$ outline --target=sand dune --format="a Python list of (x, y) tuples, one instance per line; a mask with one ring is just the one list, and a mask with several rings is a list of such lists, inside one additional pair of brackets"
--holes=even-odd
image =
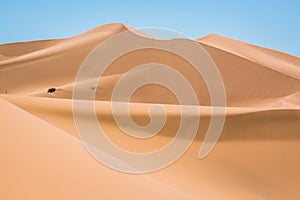
[[(202, 112), (190, 114), (191, 120), (200, 116), (200, 125), (194, 142), (184, 155), (171, 165), (163, 169), (149, 174), (135, 175), (118, 172), (108, 168), (95, 160), (84, 148), (80, 141), (73, 118), (72, 107), (72, 95), (76, 74), (81, 64), (92, 49), (101, 42), (123, 31), (132, 29), (122, 24), (117, 23), (101, 26), (74, 37), (64, 39), (7, 44), (0, 45), (0, 106), (1, 110), (0, 159), (1, 164), (0, 171), (0, 199), (118, 199), (122, 198), (141, 199), (298, 199), (300, 195), (298, 188), (300, 184), (300, 161), (298, 157), (300, 150), (300, 58), (280, 52), (217, 35), (211, 35), (195, 40), (202, 45), (215, 62), (222, 76), (227, 98), (226, 121), (219, 141), (209, 156), (202, 160), (198, 159), (198, 153), (208, 128), (212, 113), (209, 93), (204, 81), (186, 60), (165, 51), (147, 49), (131, 52), (115, 60), (104, 74), (98, 87), (90, 89), (96, 91), (95, 106), (97, 117), (108, 138), (120, 147), (133, 152), (148, 152), (162, 147), (170, 142), (175, 135), (180, 122), (180, 107), (177, 99), (169, 89), (155, 85), (149, 85), (139, 88), (130, 99), (130, 113), (137, 124), (146, 126), (150, 121), (148, 110), (154, 104), (161, 104), (167, 113), (166, 124), (155, 137), (144, 140), (133, 138), (123, 133), (117, 126), (112, 115), (110, 104), (113, 88), (119, 79), (134, 66), (154, 62), (171, 66), (189, 80), (199, 100), (199, 108)], [(96, 78), (91, 71), (90, 79), (80, 84), (87, 85)], [(47, 93), (49, 88), (57, 88), (54, 93)], [(107, 51), (114, 51), (117, 46)]]

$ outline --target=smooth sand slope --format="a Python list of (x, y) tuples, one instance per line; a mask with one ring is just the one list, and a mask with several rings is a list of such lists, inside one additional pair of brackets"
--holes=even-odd
[[(187, 61), (167, 52), (150, 49), (131, 52), (115, 60), (105, 74), (96, 90), (96, 98), (95, 107), (98, 118), (109, 139), (122, 148), (134, 152), (148, 152), (162, 147), (173, 139), (180, 123), (180, 112), (177, 99), (168, 89), (157, 85), (149, 85), (139, 88), (131, 98), (130, 111), (135, 122), (141, 126), (149, 123), (148, 109), (155, 103), (163, 104), (168, 114), (165, 126), (156, 136), (146, 140), (142, 140), (130, 137), (122, 132), (117, 126), (113, 118), (110, 103), (113, 88), (120, 77), (133, 67), (141, 64), (155, 62), (171, 66), (185, 76), (190, 82), (200, 102), (200, 126), (194, 142), (184, 155), (173, 164), (161, 170), (149, 174), (135, 175), (123, 173), (107, 168), (92, 157), (81, 144), (74, 122), (72, 112), (72, 92), (77, 71), (85, 58), (94, 47), (106, 39), (116, 34), (131, 29), (122, 24), (110, 24), (98, 27), (80, 35), (65, 39), (8, 44), (0, 44), (0, 134), (0, 199), (171, 199), (299, 199), (300, 171), (300, 131), (300, 58), (217, 35), (211, 35), (195, 40), (204, 47), (215, 62), (223, 78), (227, 97), (227, 108), (226, 121), (219, 142), (207, 158), (200, 160), (197, 156), (210, 121), (211, 111), (211, 104), (208, 91), (204, 82)], [(53, 93), (47, 93), (48, 89), (53, 87), (57, 90)], [(98, 77), (90, 76), (91, 80)], [(107, 51), (113, 51), (116, 46)]]

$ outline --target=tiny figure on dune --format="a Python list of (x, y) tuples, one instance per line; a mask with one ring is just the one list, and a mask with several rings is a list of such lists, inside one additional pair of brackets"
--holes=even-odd
[(48, 93), (53, 93), (57, 90), (54, 88), (50, 88), (49, 90), (48, 88)]

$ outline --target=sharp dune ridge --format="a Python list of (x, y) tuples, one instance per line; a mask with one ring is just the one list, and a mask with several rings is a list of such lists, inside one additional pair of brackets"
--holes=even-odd
[[(140, 140), (126, 135), (115, 123), (110, 105), (113, 89), (118, 80), (130, 69), (141, 64), (155, 62), (171, 66), (188, 79), (199, 101), (199, 105), (184, 105), (197, 107), (200, 113), (192, 113), (190, 118), (200, 117), (198, 132), (190, 148), (173, 164), (158, 171), (142, 175), (132, 175), (111, 170), (95, 160), (82, 146), (72, 113), (72, 94), (76, 75), (83, 61), (96, 46), (107, 39), (124, 31), (130, 31), (135, 34), (132, 27), (119, 23), (114, 23), (97, 27), (82, 34), (68, 38), (60, 39), (0, 44), (0, 120), (1, 124), (0, 145), (0, 173), (0, 199), (90, 199), (94, 198), (113, 199), (125, 198), (136, 199), (221, 199), (298, 199), (300, 195), (298, 188), (300, 184), (300, 162), (298, 158), (300, 151), (300, 58), (267, 48), (257, 46), (223, 36), (212, 34), (195, 40), (203, 47), (214, 61), (222, 77), (226, 93), (226, 119), (219, 141), (211, 153), (203, 160), (198, 159), (198, 153), (211, 120), (213, 106), (203, 78), (197, 74), (191, 65), (184, 59), (167, 52), (148, 49), (131, 52), (115, 60), (104, 74), (97, 87), (89, 87), (97, 78), (91, 71), (91, 78), (79, 84), (95, 91), (95, 109), (99, 123), (107, 134), (108, 138), (120, 147), (132, 152), (146, 152), (158, 149), (169, 143), (176, 134), (180, 121), (180, 106), (174, 94), (167, 89), (156, 85), (147, 85), (140, 88), (131, 97), (129, 105), (132, 118), (137, 125), (146, 125), (151, 121), (148, 111), (153, 104), (160, 104), (167, 112), (166, 123), (157, 135), (147, 140)], [(54, 88), (52, 93), (47, 92), (49, 88)], [(113, 46), (111, 51), (119, 46)], [(138, 73), (136, 77), (144, 75)], [(17, 187), (18, 193), (14, 192)]]

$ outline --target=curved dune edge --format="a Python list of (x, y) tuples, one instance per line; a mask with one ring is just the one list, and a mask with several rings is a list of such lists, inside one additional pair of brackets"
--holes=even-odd
[[(66, 199), (77, 199), (98, 197), (113, 198), (143, 198), (147, 199), (160, 198), (184, 199), (204, 197), (211, 199), (217, 199), (221, 198), (227, 199), (248, 197), (252, 199), (258, 199), (266, 197), (295, 199), (299, 194), (298, 185), (300, 177), (298, 171), (300, 164), (299, 159), (295, 159), (299, 153), (300, 144), (299, 137), (289, 139), (283, 138), (273, 140), (271, 135), (262, 140), (258, 138), (252, 140), (247, 138), (221, 140), (210, 155), (202, 161), (197, 158), (198, 153), (201, 142), (196, 140), (183, 157), (174, 164), (162, 170), (146, 175), (131, 175), (120, 173), (105, 167), (91, 157), (77, 139), (13, 105), (1, 99), (0, 107), (3, 113), (9, 113), (4, 116), (0, 114), (2, 123), (1, 130), (7, 134), (1, 134), (1, 152), (0, 156), (1, 162), (1, 198), (8, 199), (25, 199), (40, 198), (45, 199), (62, 198), (62, 193)], [(60, 115), (54, 119), (67, 121), (67, 116)], [(15, 121), (19, 121), (17, 126), (10, 125)], [(15, 188), (19, 188), (18, 193), (14, 192)], [(296, 126), (297, 121), (292, 125)], [(143, 149), (140, 144), (139, 149)], [(48, 184), (43, 186), (43, 182)]]
[[(182, 157), (171, 165), (161, 170), (146, 175), (133, 175), (117, 172), (106, 167), (94, 159), (86, 150), (80, 142), (72, 114), (72, 91), (76, 74), (83, 60), (97, 44), (118, 33), (132, 28), (119, 23), (115, 23), (98, 27), (80, 35), (65, 39), (7, 44), (0, 45), (0, 120), (1, 124), (0, 145), (0, 199), (91, 199), (95, 198), (110, 199), (243, 199), (297, 199), (300, 195), (298, 188), (300, 184), (300, 161), (298, 157), (300, 150), (300, 58), (266, 48), (260, 47), (217, 35), (211, 35), (195, 40), (202, 45), (215, 62), (222, 76), (227, 96), (226, 121), (219, 141), (209, 156), (202, 160), (198, 159), (198, 153), (209, 125), (211, 114), (210, 100), (202, 80), (195, 76), (187, 63), (162, 52), (146, 51), (136, 52), (115, 62), (110, 70), (102, 79), (101, 86), (95, 88), (96, 92), (95, 106), (99, 123), (113, 142), (120, 147), (133, 152), (146, 152), (155, 150), (167, 144), (175, 135), (180, 119), (180, 107), (170, 92), (153, 87), (144, 88), (135, 94), (130, 105), (130, 112), (135, 122), (141, 126), (149, 123), (148, 109), (155, 103), (162, 104), (168, 114), (166, 126), (154, 137), (143, 141), (128, 136), (116, 127), (110, 105), (111, 92), (117, 80), (129, 69), (130, 65), (136, 65), (146, 61), (158, 61), (173, 66), (189, 78), (200, 100), (200, 113), (191, 113), (191, 119), (200, 116), (198, 133), (192, 145)], [(47, 90), (53, 87), (57, 88), (54, 93), (48, 94)], [(151, 55), (148, 60), (143, 55)], [(162, 101), (161, 95), (167, 100)]]

